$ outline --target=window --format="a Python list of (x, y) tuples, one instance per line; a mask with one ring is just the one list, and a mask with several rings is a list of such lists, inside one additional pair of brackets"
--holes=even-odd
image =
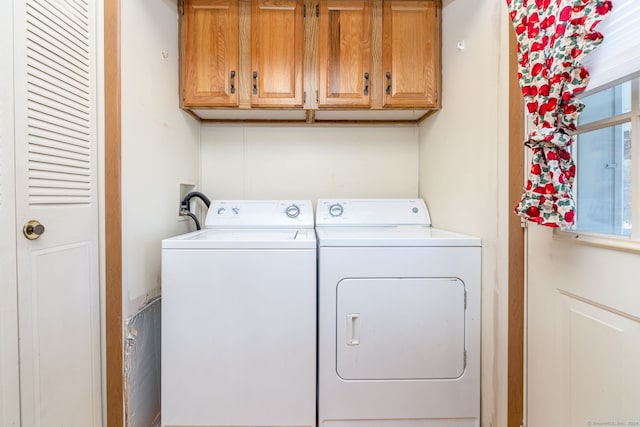
[[(633, 192), (640, 191), (633, 181), (634, 170), (640, 167), (636, 153), (639, 146), (637, 124), (640, 117), (639, 86), (638, 79), (633, 79), (611, 87), (582, 97), (585, 107), (579, 118), (578, 129), (572, 149), (577, 168), (577, 175), (574, 184), (574, 192), (576, 204), (576, 220), (573, 231), (630, 237), (634, 237), (633, 228), (634, 216), (639, 217), (640, 212), (634, 212), (633, 203)], [(636, 236), (640, 236), (640, 230), (636, 226)]]
[(554, 231), (554, 238), (565, 239), (586, 244), (640, 253), (640, 41), (640, 0), (614, 0), (612, 12), (595, 29), (605, 35), (601, 45), (580, 60), (589, 72), (590, 80), (585, 92), (579, 96), (586, 105), (579, 117), (578, 128), (571, 151), (578, 170), (573, 189), (576, 206), (575, 222), (572, 230)]

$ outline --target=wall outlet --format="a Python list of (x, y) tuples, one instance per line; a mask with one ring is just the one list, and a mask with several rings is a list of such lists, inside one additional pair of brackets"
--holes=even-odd
[[(182, 221), (191, 220), (188, 216), (180, 216), (180, 206), (182, 201), (186, 195), (195, 190), (196, 187), (195, 184), (183, 183), (179, 183), (179, 196), (176, 202), (176, 207), (178, 211), (178, 221)], [(194, 210), (196, 206), (196, 200), (194, 197), (190, 202), (190, 211), (197, 214)]]

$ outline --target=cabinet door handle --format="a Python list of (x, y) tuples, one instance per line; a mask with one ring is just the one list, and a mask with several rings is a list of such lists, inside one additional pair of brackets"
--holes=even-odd
[(236, 91), (235, 86), (235, 80), (236, 74), (235, 70), (232, 70), (230, 76), (230, 92), (231, 94), (235, 94)]
[(386, 72), (387, 86), (386, 90), (386, 94), (389, 95), (391, 94), (391, 74), (390, 72)]
[(257, 94), (258, 93), (257, 86), (257, 79), (258, 75), (257, 71), (254, 71), (252, 77), (253, 75), (253, 94)]
[(369, 74), (370, 73), (366, 72), (364, 74), (364, 85), (365, 83), (364, 90), (364, 94), (366, 97), (369, 93)]

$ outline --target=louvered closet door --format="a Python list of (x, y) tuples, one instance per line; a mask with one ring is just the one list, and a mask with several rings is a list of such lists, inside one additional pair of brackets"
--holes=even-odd
[[(81, 427), (101, 425), (100, 315), (99, 308), (97, 155), (96, 9), (102, 1), (78, 0), (27, 0), (13, 2), (14, 12), (16, 201), (20, 353), (20, 378), (22, 426), (56, 426)], [(37, 240), (29, 240), (22, 235), (22, 226), (30, 220), (38, 220), (46, 229)]]

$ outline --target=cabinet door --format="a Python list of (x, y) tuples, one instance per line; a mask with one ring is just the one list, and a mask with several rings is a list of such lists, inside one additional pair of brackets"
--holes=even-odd
[(191, 107), (238, 106), (237, 88), (238, 52), (238, 0), (184, 0), (184, 13), (181, 23), (181, 37), (182, 43), (181, 60), (182, 106)]
[(252, 106), (261, 107), (303, 107), (303, 0), (252, 0), (251, 31), (252, 95)]
[(412, 1), (398, 0), (385, 0), (383, 4), (383, 57), (384, 107), (419, 108), (439, 108), (440, 72), (440, 9), (437, 0)]
[(319, 57), (319, 106), (334, 106), (367, 107), (370, 103), (371, 51), (371, 14), (370, 1), (366, 0), (354, 1), (320, 0)]

